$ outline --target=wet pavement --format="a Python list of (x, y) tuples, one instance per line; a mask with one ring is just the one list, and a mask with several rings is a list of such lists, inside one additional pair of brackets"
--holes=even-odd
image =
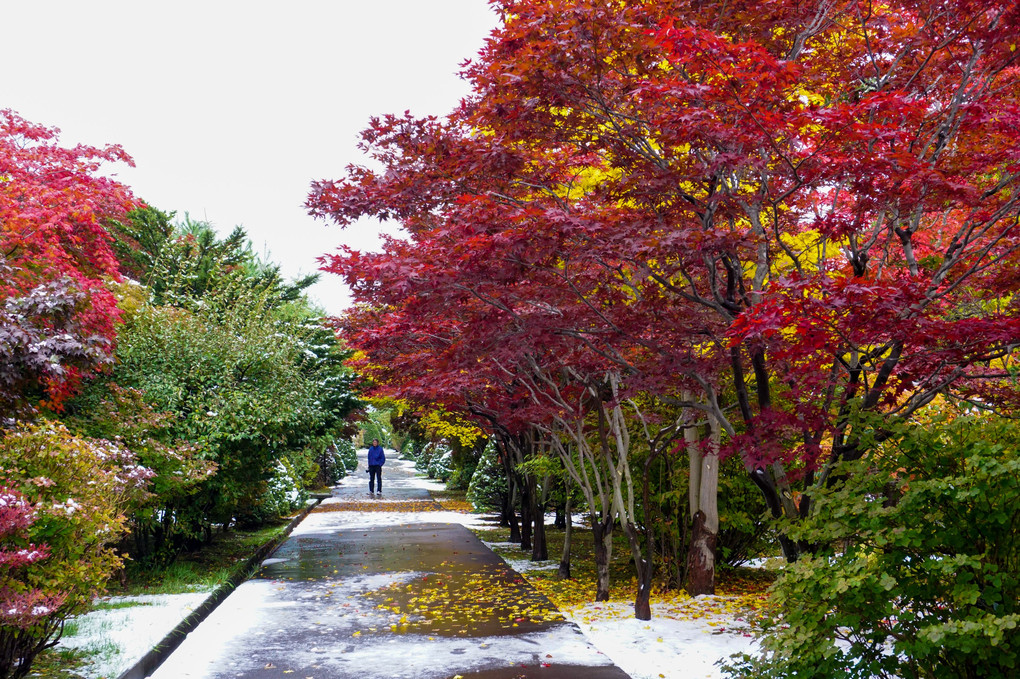
[(428, 482), (415, 478), (412, 464), (390, 458), (384, 470), (384, 495), (369, 496), (364, 451), (360, 451), (360, 469), (347, 478), (297, 529), (251, 580), (241, 585), (186, 640), (152, 676), (160, 679), (249, 677), (263, 679), (323, 679), (354, 677), (361, 679), (544, 678), (627, 679), (627, 675), (589, 643), (576, 626), (563, 620), (553, 606), (460, 523), (466, 517), (445, 511), (429, 498)]

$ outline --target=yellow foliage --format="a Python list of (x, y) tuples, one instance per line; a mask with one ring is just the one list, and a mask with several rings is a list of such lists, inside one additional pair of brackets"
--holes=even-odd
[(456, 440), (465, 448), (472, 446), (476, 440), (484, 436), (482, 430), (459, 415), (440, 410), (430, 410), (423, 415), (420, 422), (431, 438), (451, 441)]
[(117, 299), (117, 304), (123, 313), (122, 321), (130, 322), (149, 301), (149, 292), (148, 288), (134, 281), (125, 278), (122, 282), (107, 281), (107, 286)]

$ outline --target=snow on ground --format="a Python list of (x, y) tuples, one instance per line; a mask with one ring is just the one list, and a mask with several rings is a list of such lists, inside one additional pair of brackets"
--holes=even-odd
[[(652, 621), (641, 621), (634, 618), (632, 602), (593, 603), (561, 610), (566, 619), (576, 624), (591, 643), (634, 679), (718, 679), (723, 676), (717, 663), (736, 653), (753, 653), (756, 649), (748, 624), (741, 613), (732, 609), (736, 597), (716, 596), (700, 596), (677, 603), (665, 604), (652, 603)], [(535, 562), (524, 559), (501, 557), (518, 572), (555, 569), (559, 566), (555, 561)], [(515, 543), (484, 543), (491, 548), (520, 547)]]
[(95, 651), (92, 665), (85, 671), (89, 677), (115, 678), (138, 661), (209, 596), (209, 592), (166, 595), (143, 595), (127, 597), (109, 597), (98, 600), (101, 608), (71, 619), (67, 630), (58, 647)]
[(747, 625), (732, 615), (708, 614), (696, 619), (689, 619), (704, 604), (710, 604), (723, 597), (698, 597), (692, 606), (695, 611), (679, 611), (675, 605), (652, 604), (652, 621), (641, 621), (634, 618), (632, 604), (610, 603), (591, 604), (564, 612), (565, 617), (578, 625), (591, 642), (634, 679), (699, 679), (703, 677), (715, 679), (722, 676), (718, 662), (736, 653), (754, 652), (754, 643), (747, 630)]

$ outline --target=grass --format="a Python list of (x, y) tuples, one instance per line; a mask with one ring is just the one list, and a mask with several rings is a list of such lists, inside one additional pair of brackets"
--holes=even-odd
[(85, 675), (81, 673), (83, 669), (88, 667), (95, 658), (99, 655), (98, 651), (58, 647), (49, 649), (38, 655), (32, 665), (30, 677), (38, 677), (46, 679), (59, 677), (63, 679), (84, 679)]
[[(121, 649), (115, 644), (100, 638), (85, 646), (75, 647), (60, 646), (43, 651), (33, 663), (30, 676), (44, 678), (83, 679), (89, 676), (89, 668), (97, 664), (105, 663), (118, 655)], [(71, 619), (65, 625), (62, 638), (69, 639), (86, 632), (78, 620)], [(99, 623), (99, 630), (109, 629), (109, 622)]]
[(181, 555), (171, 564), (158, 568), (147, 568), (135, 562), (128, 562), (126, 586), (111, 583), (108, 593), (115, 596), (129, 596), (145, 594), (171, 594), (210, 591), (225, 583), (242, 562), (247, 560), (262, 545), (279, 536), (289, 523), (289, 519), (282, 519), (257, 529), (238, 529), (215, 534), (211, 543)]
[(137, 607), (138, 606), (147, 606), (152, 604), (148, 602), (132, 601), (110, 601), (101, 600), (94, 602), (91, 611), (109, 610), (113, 610)]

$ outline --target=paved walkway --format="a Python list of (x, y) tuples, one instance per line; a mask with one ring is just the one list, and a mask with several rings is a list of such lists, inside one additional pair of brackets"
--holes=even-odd
[(442, 511), (425, 490), (429, 483), (415, 477), (412, 463), (390, 459), (384, 469), (384, 495), (372, 497), (368, 492), (364, 450), (360, 452), (360, 469), (349, 477), (302, 523), (253, 579), (243, 584), (190, 635), (153, 676), (158, 679), (247, 677), (263, 679), (325, 679), (346, 677), (363, 679), (544, 678), (627, 679), (627, 675), (593, 647), (573, 624), (564, 621), (549, 603), (460, 523), (466, 517)]

